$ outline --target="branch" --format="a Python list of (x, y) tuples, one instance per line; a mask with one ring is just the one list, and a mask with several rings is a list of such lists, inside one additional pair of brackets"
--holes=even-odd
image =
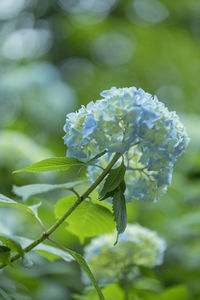
[[(77, 201), (65, 212), (63, 216), (58, 219), (54, 225), (53, 225), (36, 240), (29, 245), (25, 248), (24, 247), (24, 252), (26, 253), (28, 252), (48, 238), (71, 214), (90, 194), (101, 182), (106, 176), (110, 171), (114, 165), (122, 155), (121, 153), (116, 153), (113, 158), (108, 165), (93, 184), (90, 186), (82, 196), (78, 197)], [(11, 262), (15, 261), (21, 257), (18, 253), (11, 258)], [(7, 265), (5, 264), (4, 264), (0, 266), (0, 270), (1, 269)]]

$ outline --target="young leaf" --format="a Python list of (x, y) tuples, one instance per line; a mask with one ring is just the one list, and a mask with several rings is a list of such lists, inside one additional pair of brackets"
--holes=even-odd
[(57, 171), (65, 171), (69, 169), (70, 167), (75, 166), (83, 167), (87, 165), (86, 164), (74, 158), (64, 157), (54, 157), (56, 158), (51, 158), (43, 160), (39, 162), (33, 164), (25, 168), (14, 171), (13, 173), (26, 172), (38, 172)]
[(37, 209), (38, 207), (41, 203), (39, 203), (35, 205), (31, 206), (27, 206), (23, 204), (17, 202), (1, 194), (0, 195), (0, 205), (13, 207), (22, 209), (23, 210), (27, 212), (36, 218), (38, 222), (38, 214), (37, 216), (35, 209), (37, 205)]
[(9, 248), (11, 252), (15, 252), (19, 253), (22, 258), (24, 255), (23, 249), (22, 248), (20, 244), (16, 241), (15, 240), (15, 239), (10, 237), (6, 235), (0, 234), (0, 240), (5, 246)]
[[(56, 247), (51, 246), (41, 243), (31, 250), (34, 251), (39, 252), (42, 256), (43, 254), (43, 252), (52, 254), (55, 258), (61, 258), (66, 261), (68, 262), (73, 260), (73, 258), (69, 254), (62, 250)], [(26, 247), (34, 241), (32, 240), (27, 238), (16, 236), (17, 239), (24, 248)], [(45, 257), (47, 257), (46, 254)]]
[(51, 191), (57, 189), (70, 189), (78, 185), (80, 185), (84, 182), (80, 181), (73, 181), (75, 182), (71, 182), (60, 184), (33, 184), (21, 186), (13, 186), (13, 192), (18, 196), (22, 197), (25, 202), (29, 197), (30, 197), (34, 195)]
[(105, 299), (98, 285), (96, 280), (87, 263), (83, 257), (79, 254), (67, 248), (64, 249), (79, 263), (82, 268), (86, 273), (90, 279), (94, 286), (96, 290), (100, 300), (105, 300)]
[(126, 227), (127, 223), (127, 218), (126, 205), (126, 201), (122, 190), (120, 189), (114, 194), (112, 202), (113, 204), (113, 211), (117, 226), (117, 230), (119, 236), (120, 233), (123, 233)]
[[(112, 213), (107, 208), (97, 204), (95, 204), (90, 201), (85, 200), (81, 205), (76, 208), (73, 213), (68, 217), (66, 221), (68, 224), (67, 229), (74, 234), (79, 237), (82, 244), (86, 237), (92, 237), (100, 234), (107, 233), (113, 231), (115, 225), (113, 219)], [(55, 214), (57, 218), (61, 217), (65, 211), (71, 207), (74, 203), (77, 197), (66, 197), (68, 198), (63, 198), (58, 201), (55, 208)]]
[(10, 264), (10, 253), (11, 255), (10, 251), (10, 248), (6, 247), (7, 246), (0, 245), (0, 263), (6, 264)]
[(120, 166), (120, 167), (111, 170), (106, 179), (103, 187), (100, 193), (100, 197), (103, 198), (105, 197), (105, 195), (115, 190), (120, 184), (124, 179), (124, 175), (125, 175), (126, 168), (123, 162), (122, 162)]

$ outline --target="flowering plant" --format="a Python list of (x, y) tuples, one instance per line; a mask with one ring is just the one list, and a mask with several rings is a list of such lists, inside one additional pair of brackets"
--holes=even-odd
[[(163, 103), (158, 101), (157, 97), (152, 97), (149, 93), (145, 93), (142, 89), (136, 89), (135, 87), (118, 89), (114, 87), (109, 90), (101, 92), (103, 99), (95, 102), (91, 102), (85, 107), (83, 106), (78, 112), (72, 113), (67, 115), (66, 123), (64, 129), (66, 133), (64, 137), (64, 141), (67, 146), (67, 156), (74, 157), (85, 162), (97, 157), (95, 161), (103, 167), (105, 166), (113, 153), (117, 152), (124, 155), (124, 161), (126, 168), (125, 182), (127, 187), (125, 193), (128, 200), (134, 198), (155, 201), (166, 191), (166, 186), (170, 184), (173, 170), (173, 166), (177, 157), (181, 155), (186, 148), (189, 140), (184, 127), (176, 113), (168, 110)], [(88, 167), (88, 175), (92, 180), (98, 176), (100, 170), (96, 167)], [(104, 154), (99, 158), (99, 153)]]
[[(164, 252), (166, 247), (166, 243), (165, 240), (159, 237), (156, 232), (150, 230), (138, 224), (128, 224), (125, 232), (120, 235), (117, 246), (113, 247), (115, 237), (112, 233), (99, 236), (93, 239), (90, 244), (85, 247), (84, 251), (84, 255), (97, 279), (102, 284), (117, 282), (123, 279), (124, 272), (126, 272), (127, 277), (132, 280), (136, 276), (138, 275), (138, 267), (142, 266), (152, 268), (158, 265), (162, 264)], [(86, 283), (88, 283), (88, 279), (84, 273), (83, 278)]]
[[(47, 159), (15, 172), (36, 172), (76, 170), (77, 180), (58, 184), (36, 184), (14, 187), (14, 193), (25, 201), (32, 196), (57, 189), (61, 189), (74, 195), (60, 199), (56, 204), (55, 213), (57, 220), (50, 228), (46, 229), (37, 211), (41, 203), (29, 206), (0, 194), (0, 204), (5, 206), (17, 207), (32, 215), (41, 227), (42, 233), (34, 242), (26, 238), (8, 234), (0, 234), (0, 265), (1, 269), (19, 259), (27, 261), (27, 253), (31, 251), (40, 251), (40, 254), (50, 253), (67, 261), (75, 259), (82, 267), (89, 277), (98, 293), (99, 299), (105, 299), (86, 261), (90, 261), (91, 267), (96, 266), (93, 271), (101, 276), (102, 269), (101, 258), (116, 258), (119, 271), (121, 267), (121, 263), (132, 271), (131, 265), (152, 267), (161, 263), (166, 243), (154, 233), (138, 225), (128, 225), (126, 233), (125, 231), (127, 224), (126, 201), (137, 199), (155, 201), (159, 199), (171, 182), (173, 167), (176, 160), (185, 150), (189, 141), (187, 134), (183, 125), (175, 112), (169, 112), (165, 105), (141, 89), (132, 88), (113, 88), (101, 93), (103, 99), (95, 102), (91, 102), (77, 112), (68, 114), (64, 129), (66, 133), (64, 141), (67, 146), (67, 157), (57, 157)], [(118, 245), (114, 247), (113, 235), (103, 235), (95, 239), (85, 249), (86, 260), (79, 254), (58, 243), (50, 237), (63, 222), (67, 221), (67, 229), (79, 237), (82, 243), (86, 237), (91, 237), (112, 232), (114, 228), (113, 214), (116, 222)], [(91, 183), (82, 194), (82, 190), (88, 182), (83, 181), (80, 174), (81, 170), (85, 170)], [(93, 192), (98, 188), (99, 194), (98, 199), (94, 199)], [(112, 209), (108, 203), (103, 203), (104, 198), (112, 202)], [(48, 239), (55, 247), (42, 243)], [(118, 276), (112, 266), (112, 261), (109, 261), (114, 276)]]

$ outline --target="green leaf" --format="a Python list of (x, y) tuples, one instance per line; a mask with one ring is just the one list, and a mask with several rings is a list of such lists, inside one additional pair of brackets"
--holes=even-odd
[(121, 182), (119, 187), (123, 193), (125, 192), (126, 188), (126, 184), (124, 179), (123, 178), (122, 182)]
[[(71, 256), (72, 255), (70, 255), (64, 251), (56, 247), (51, 246), (43, 243), (41, 243), (32, 249), (31, 251), (35, 251), (38, 252), (43, 255), (43, 252), (46, 254), (47, 253), (49, 253), (53, 255), (50, 260), (52, 260), (53, 256), (55, 257), (53, 258), (62, 258), (63, 260), (68, 262), (73, 260)], [(17, 236), (16, 238), (24, 248), (26, 247), (33, 242), (33, 240), (26, 238)], [(44, 255), (47, 259), (48, 257), (48, 255)]]
[(5, 300), (13, 300), (13, 298), (11, 298), (1, 287), (0, 290), (0, 295), (2, 298), (0, 299)]
[[(105, 285), (107, 286), (103, 288), (102, 291), (106, 300), (124, 300), (124, 292), (122, 288), (121, 288), (119, 284), (108, 284), (110, 285)], [(85, 296), (78, 298), (78, 297), (74, 299), (81, 300), (98, 300), (98, 299), (95, 293), (94, 295), (94, 290), (90, 289)], [(131, 297), (130, 300), (132, 299)]]
[(188, 290), (186, 286), (184, 285), (177, 285), (172, 287), (171, 287), (164, 291), (161, 295), (162, 295), (161, 298), (163, 300), (169, 300), (173, 299), (180, 300), (184, 300), (188, 299)]
[(31, 206), (27, 206), (23, 204), (17, 202), (1, 194), (0, 195), (0, 205), (13, 207), (22, 209), (23, 210), (27, 212), (33, 216), (40, 222), (38, 216), (36, 212), (36, 208), (37, 208), (42, 204), (40, 203), (39, 203), (35, 205)]
[(119, 186), (114, 190), (105, 194), (104, 197), (100, 198), (99, 200), (101, 201), (106, 199), (110, 197), (113, 197), (116, 192), (117, 192), (119, 188), (124, 192), (126, 188), (126, 185), (124, 179), (123, 179)]
[(44, 228), (44, 227), (43, 223), (39, 217), (38, 213), (38, 209), (41, 205), (41, 202), (38, 203), (27, 207), (32, 211), (32, 212), (34, 216), (42, 227), (43, 230)]
[(109, 193), (115, 190), (121, 183), (124, 179), (124, 175), (125, 175), (126, 168), (123, 162), (122, 162), (120, 166), (121, 167), (115, 168), (117, 169), (112, 169), (109, 173), (106, 179), (103, 187), (100, 193), (100, 197), (103, 198)]
[(126, 200), (124, 196), (123, 192), (120, 188), (114, 195), (113, 199), (112, 200), (113, 207), (113, 211), (117, 226), (117, 230), (118, 234), (123, 233), (126, 227), (127, 223), (127, 219), (126, 204)]
[(94, 298), (89, 297), (81, 295), (75, 294), (71, 295), (73, 296), (73, 300), (93, 300)]
[(6, 247), (7, 246), (0, 245), (0, 262), (4, 264), (10, 264), (10, 257), (11, 253), (10, 248)]
[(98, 154), (87, 162), (87, 164), (89, 164), (95, 162), (98, 158), (102, 157), (106, 152), (107, 154), (107, 150), (106, 150), (102, 151), (102, 152)]
[(75, 182), (71, 182), (60, 184), (33, 184), (21, 186), (13, 186), (13, 192), (18, 196), (22, 197), (25, 202), (29, 197), (30, 197), (34, 195), (51, 191), (57, 189), (70, 189), (78, 185), (80, 185), (84, 182), (82, 181), (73, 181)]
[(0, 240), (3, 244), (9, 248), (11, 252), (15, 252), (20, 253), (18, 254), (22, 257), (24, 257), (24, 253), (22, 248), (20, 244), (16, 241), (15, 240), (12, 236), (12, 238), (6, 235), (0, 234)]
[(77, 166), (82, 167), (86, 166), (86, 164), (74, 158), (64, 157), (54, 157), (56, 158), (51, 158), (43, 160), (39, 162), (33, 164), (25, 168), (14, 171), (13, 173), (26, 172), (38, 172), (57, 171), (65, 171), (69, 169), (71, 167)]
[[(81, 243), (83, 243), (86, 237), (92, 237), (100, 234), (107, 233), (113, 231), (115, 225), (112, 214), (107, 208), (97, 204), (95, 204), (90, 201), (85, 200), (85, 201), (81, 203), (67, 219), (66, 221), (68, 224), (67, 229), (74, 234), (79, 237)], [(58, 201), (55, 208), (55, 214), (57, 218), (60, 218), (64, 213), (66, 211), (73, 205), (76, 200), (76, 197), (66, 197), (68, 198), (63, 198)]]
[(23, 253), (25, 254), (22, 262), (23, 267), (28, 268), (29, 268), (33, 267), (34, 263), (32, 257), (32, 253), (30, 252), (26, 252), (28, 253)]
[(95, 278), (88, 265), (84, 258), (79, 254), (67, 248), (65, 248), (68, 253), (79, 263), (82, 268), (86, 273), (90, 279), (94, 286), (96, 290), (100, 300), (105, 300), (105, 299), (97, 283)]
[(123, 300), (124, 298), (124, 293), (121, 287), (117, 284), (110, 284), (103, 288), (103, 293), (105, 294), (106, 300), (115, 300), (115, 299), (119, 300)]

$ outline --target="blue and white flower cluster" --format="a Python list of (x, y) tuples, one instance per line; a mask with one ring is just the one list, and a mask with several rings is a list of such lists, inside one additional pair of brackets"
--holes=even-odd
[[(166, 188), (171, 182), (173, 167), (177, 157), (181, 155), (185, 150), (189, 141), (187, 134), (183, 125), (175, 112), (169, 112), (165, 105), (152, 95), (134, 87), (118, 89), (114, 87), (109, 90), (101, 92), (103, 99), (95, 102), (90, 102), (85, 108), (84, 106), (77, 112), (68, 114), (64, 129), (66, 133), (64, 141), (67, 146), (67, 155), (86, 162), (105, 150), (108, 152), (96, 161), (103, 166), (110, 158), (113, 153), (118, 152), (124, 154), (125, 162), (127, 169), (125, 181), (127, 186), (126, 195), (128, 199), (134, 198), (154, 201), (160, 198)], [(99, 169), (89, 167), (89, 177), (95, 177), (98, 175)]]
[[(146, 228), (138, 224), (128, 224), (125, 232), (119, 236), (118, 244), (113, 247), (113, 244), (115, 240), (115, 234), (108, 234), (102, 235), (93, 239), (90, 244), (85, 247), (84, 252), (84, 256), (99, 282), (104, 283), (116, 281), (121, 279), (120, 277), (125, 270), (129, 275), (129, 277), (138, 275), (138, 266), (142, 266), (152, 268), (163, 263), (164, 252), (166, 248), (166, 244), (165, 240), (159, 237), (157, 233)], [(87, 279), (84, 275), (83, 279), (87, 284)]]

